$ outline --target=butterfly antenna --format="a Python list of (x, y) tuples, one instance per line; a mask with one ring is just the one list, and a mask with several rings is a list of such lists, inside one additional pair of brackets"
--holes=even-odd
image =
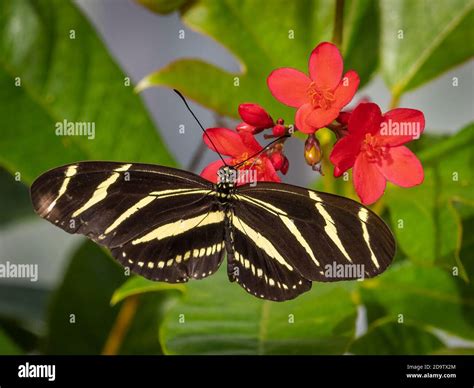
[(182, 100), (186, 107), (193, 117), (198, 124), (201, 129), (210, 142), (214, 149), (218, 154), (223, 163), (227, 166), (227, 165), (221, 154), (218, 152), (216, 147), (210, 136), (208, 134), (194, 113), (189, 106), (185, 98), (178, 90), (174, 89), (173, 90)]
[(281, 139), (290, 137), (289, 133), (285, 135), (283, 135), (272, 141), (259, 151), (256, 153), (252, 155), (243, 161), (232, 167), (237, 168), (239, 167), (246, 162), (251, 159), (258, 156), (266, 150), (275, 143), (276, 143), (281, 140)]

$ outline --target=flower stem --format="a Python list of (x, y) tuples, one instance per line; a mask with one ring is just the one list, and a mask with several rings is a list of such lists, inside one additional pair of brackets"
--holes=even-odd
[(341, 49), (342, 48), (343, 32), (343, 22), (344, 10), (345, 0), (336, 0), (336, 6), (334, 24), (333, 33), (333, 37), (332, 39), (333, 43)]
[[(332, 175), (332, 166), (327, 157), (324, 157), (321, 162), (322, 164), (322, 170), (324, 174), (322, 177), (323, 183), (323, 188), (324, 192), (330, 193), (334, 193), (336, 192), (335, 185), (335, 181)], [(323, 146), (323, 151), (324, 153), (328, 153), (331, 149), (329, 147)]]
[(399, 105), (400, 99), (400, 95), (398, 94), (392, 94), (392, 99), (391, 97), (390, 105), (389, 109), (393, 109), (397, 107)]
[(114, 355), (118, 354), (124, 339), (130, 327), (138, 307), (139, 301), (139, 296), (131, 296), (124, 301), (122, 305), (102, 351), (102, 355)]
[(322, 153), (322, 157), (321, 164), (324, 175), (322, 176), (323, 190), (329, 193), (335, 193), (336, 189), (335, 184), (335, 180), (332, 174), (332, 165), (329, 159), (329, 157), (331, 150), (331, 145), (333, 141), (333, 138), (331, 134), (331, 131), (323, 127), (319, 132), (319, 138), (321, 146)]

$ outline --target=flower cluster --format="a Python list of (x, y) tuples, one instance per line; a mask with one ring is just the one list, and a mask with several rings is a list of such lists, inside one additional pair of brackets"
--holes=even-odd
[[(329, 160), (334, 166), (334, 176), (339, 177), (352, 167), (355, 190), (364, 204), (374, 203), (383, 194), (387, 180), (402, 187), (410, 187), (420, 184), (424, 178), (423, 168), (418, 159), (404, 144), (419, 137), (424, 129), (424, 114), (418, 110), (402, 108), (394, 109), (384, 114), (376, 104), (367, 100), (361, 100), (353, 110), (341, 110), (352, 101), (359, 85), (359, 76), (353, 69), (343, 73), (343, 60), (337, 46), (324, 41), (316, 47), (310, 55), (307, 74), (292, 68), (280, 68), (271, 72), (267, 79), (268, 88), (274, 97), (283, 104), (296, 108), (294, 129), (307, 135), (304, 148), (304, 155), (307, 162), (313, 169), (321, 172), (320, 162), (323, 156), (316, 132), (325, 127), (335, 132), (336, 142), (329, 156)], [(239, 165), (239, 169), (255, 171), (256, 180), (280, 181), (277, 171), (287, 174), (289, 163), (283, 152), (285, 138), (280, 136), (292, 134), (291, 126), (286, 126), (281, 118), (275, 121), (262, 107), (256, 104), (245, 103), (240, 105), (238, 110), (242, 121), (234, 131), (224, 128), (209, 128), (204, 140), (211, 149), (229, 157), (225, 163), (232, 165)], [(217, 178), (216, 171), (224, 163), (217, 161), (206, 167), (200, 175), (215, 182)], [(263, 148), (253, 136), (265, 130), (271, 130), (271, 134), (264, 134), (265, 138), (279, 139), (267, 148)], [(212, 146), (208, 136), (212, 139), (217, 149)]]
[[(203, 136), (203, 140), (210, 149), (228, 157), (224, 162), (228, 165), (239, 165), (239, 170), (251, 171), (257, 181), (271, 181), (280, 182), (280, 178), (276, 172), (280, 171), (286, 175), (290, 164), (283, 151), (284, 138), (265, 149), (259, 144), (254, 135), (266, 129), (272, 128), (273, 137), (279, 137), (285, 134), (288, 130), (281, 118), (275, 122), (269, 114), (258, 104), (240, 104), (239, 109), (239, 115), (243, 121), (237, 125), (235, 131), (227, 128), (209, 128)], [(225, 164), (221, 159), (210, 164), (201, 172), (201, 176), (215, 183), (217, 179), (217, 170)], [(251, 183), (243, 179), (238, 181), (238, 184)]]

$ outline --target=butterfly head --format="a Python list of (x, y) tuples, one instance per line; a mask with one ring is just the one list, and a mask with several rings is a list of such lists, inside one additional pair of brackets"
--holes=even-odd
[(234, 187), (235, 187), (237, 180), (237, 169), (231, 166), (224, 166), (218, 169), (217, 176), (218, 174), (217, 185), (218, 189), (220, 189), (224, 191), (228, 191)]

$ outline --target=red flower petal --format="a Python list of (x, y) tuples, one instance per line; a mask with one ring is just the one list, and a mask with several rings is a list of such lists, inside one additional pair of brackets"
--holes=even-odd
[(303, 73), (295, 69), (289, 68), (281, 68), (273, 71), (267, 78), (267, 84), (273, 96), (282, 103), (292, 107), (298, 107), (306, 103), (309, 99), (307, 94), (307, 90), (311, 82), (310, 78)]
[(343, 60), (339, 50), (334, 44), (325, 42), (318, 45), (311, 53), (309, 61), (309, 73), (311, 78), (315, 83), (318, 88), (334, 90), (339, 83), (340, 82), (343, 70)]
[(381, 197), (385, 189), (386, 181), (384, 177), (380, 172), (375, 163), (369, 162), (365, 153), (361, 153), (356, 159), (353, 170), (353, 180), (355, 189), (363, 204), (368, 205), (373, 203)]
[(265, 164), (264, 174), (262, 178), (262, 180), (267, 181), (280, 182), (281, 180), (277, 173), (276, 172), (274, 167), (272, 163), (269, 158), (265, 158), (264, 160)]
[(423, 113), (419, 110), (403, 108), (397, 108), (385, 113), (383, 117), (384, 119), (381, 125), (380, 136), (381, 143), (394, 147), (404, 144), (412, 140), (417, 139), (421, 136), (425, 126), (425, 121)]
[(350, 117), (348, 127), (350, 134), (358, 135), (360, 136), (369, 133), (374, 134), (378, 132), (380, 128), (380, 124), (382, 120), (382, 116), (381, 111), (377, 104), (373, 103), (361, 103), (355, 108)]
[(308, 115), (306, 120), (306, 124), (319, 129), (333, 122), (339, 115), (340, 109), (335, 107), (331, 107), (330, 109), (324, 110), (320, 108), (314, 109)]
[(410, 187), (421, 184), (424, 178), (424, 173), (422, 165), (416, 156), (405, 146), (400, 146), (389, 149), (389, 157), (383, 159), (381, 164), (379, 165), (379, 169), (386, 179), (402, 187)]
[(302, 105), (297, 111), (295, 115), (295, 123), (298, 130), (302, 132), (307, 134), (311, 134), (315, 132), (318, 128), (309, 125), (306, 121), (306, 120), (308, 116), (313, 110), (313, 108), (311, 104), (307, 103), (307, 104)]
[[(237, 157), (241, 155), (248, 150), (242, 141), (238, 133), (226, 128), (210, 128), (205, 130), (208, 136), (203, 133), (203, 140), (210, 149), (223, 155)], [(214, 148), (208, 137), (209, 136), (217, 149)]]
[(249, 153), (248, 157), (262, 150), (263, 147), (261, 146), (255, 138), (253, 134), (249, 132), (240, 132), (239, 135), (242, 141), (246, 148), (245, 152)]
[(244, 122), (240, 123), (236, 126), (237, 133), (238, 132), (244, 132), (257, 133), (262, 131), (256, 131), (256, 128)]
[(289, 167), (289, 160), (285, 157), (284, 156), (284, 161), (282, 166), (280, 170), (282, 174), (286, 175), (288, 171)]
[(350, 69), (344, 76), (341, 80), (334, 93), (335, 100), (334, 104), (340, 108), (344, 107), (346, 105), (351, 101), (355, 94), (359, 85), (360, 81), (358, 74), (354, 71)]
[(274, 124), (273, 120), (269, 114), (260, 105), (252, 103), (239, 104), (238, 111), (240, 116), (244, 122), (258, 128), (271, 128)]
[(361, 138), (354, 135), (347, 135), (339, 140), (335, 145), (330, 155), (330, 160), (335, 167), (334, 176), (338, 177), (350, 168), (354, 166), (357, 157), (360, 151), (361, 145)]
[[(217, 170), (225, 164), (220, 160), (216, 160), (205, 167), (200, 174), (200, 176), (214, 183), (217, 183)], [(228, 158), (229, 159), (224, 159), (228, 165), (232, 165), (232, 159)]]
[(348, 125), (349, 120), (350, 116), (353, 111), (359, 104), (364, 103), (370, 102), (370, 99), (367, 97), (363, 97), (358, 101), (354, 108), (350, 109), (346, 109), (345, 111), (341, 111), (337, 119), (335, 120), (344, 125)]

